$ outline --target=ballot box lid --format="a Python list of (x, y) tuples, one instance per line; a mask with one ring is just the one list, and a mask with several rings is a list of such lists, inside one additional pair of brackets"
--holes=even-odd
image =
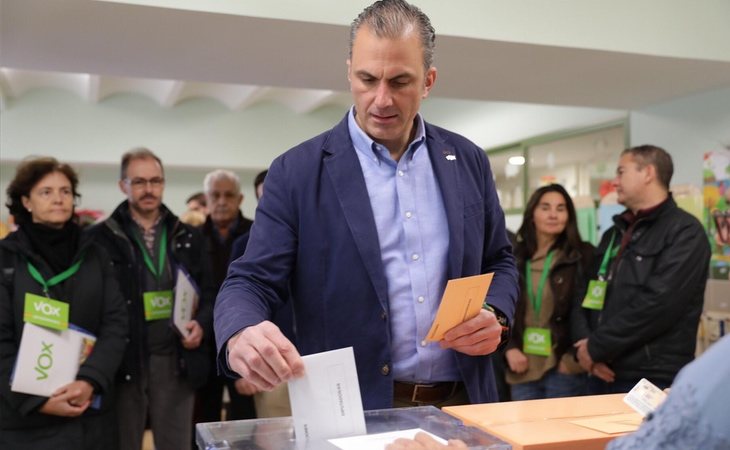
[[(245, 449), (270, 450), (305, 449), (310, 450), (335, 450), (339, 448), (325, 439), (297, 441), (291, 417), (203, 423), (196, 424), (196, 442), (200, 450), (241, 450)], [(508, 450), (512, 448), (509, 444), (486, 432), (473, 427), (465, 426), (459, 419), (447, 414), (432, 406), (388, 409), (365, 411), (367, 435), (419, 428), (446, 439), (462, 439), (471, 449), (484, 450)]]

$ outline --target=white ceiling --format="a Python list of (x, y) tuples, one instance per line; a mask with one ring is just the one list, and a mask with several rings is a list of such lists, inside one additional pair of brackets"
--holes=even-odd
[[(71, 90), (89, 102), (98, 102), (116, 93), (133, 92), (148, 96), (164, 107), (171, 107), (191, 97), (211, 97), (235, 111), (264, 100), (277, 101), (304, 115), (327, 104), (349, 105), (345, 72), (348, 26), (85, 0), (0, 0), (0, 96), (15, 98), (36, 87), (53, 86)], [(507, 102), (628, 110), (638, 109), (682, 96), (730, 86), (730, 58), (717, 60), (671, 57), (440, 35), (437, 40), (436, 66), (440, 72), (433, 97), (458, 101)]]

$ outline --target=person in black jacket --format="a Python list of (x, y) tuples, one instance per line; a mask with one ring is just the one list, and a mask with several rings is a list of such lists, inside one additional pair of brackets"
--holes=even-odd
[[(214, 294), (204, 257), (203, 242), (199, 231), (182, 223), (161, 203), (165, 180), (161, 161), (149, 149), (135, 149), (123, 155), (119, 185), (127, 197), (106, 220), (91, 230), (109, 252), (121, 285), (129, 314), (130, 340), (117, 380), (120, 399), (117, 410), (120, 429), (120, 445), (122, 450), (140, 450), (145, 424), (149, 418), (156, 450), (178, 450), (190, 448), (194, 395), (195, 389), (204, 383), (210, 370), (208, 347), (203, 340), (212, 339), (212, 301)], [(173, 290), (177, 278), (184, 271), (188, 273), (200, 289), (200, 297), (196, 315), (186, 325), (187, 335), (175, 333), (170, 321)]]
[[(226, 276), (233, 243), (239, 237), (248, 232), (253, 222), (241, 214), (240, 207), (244, 198), (241, 190), (239, 177), (232, 171), (218, 169), (207, 174), (203, 183), (209, 213), (201, 229), (204, 241), (206, 264), (212, 268), (213, 285), (217, 291)], [(256, 413), (252, 396), (239, 394), (232, 380), (211, 370), (206, 384), (197, 390), (195, 404), (194, 423), (219, 421), (222, 419), (223, 387), (227, 386), (230, 401), (226, 413), (226, 420), (238, 420), (256, 418)], [(215, 366), (216, 360), (215, 343), (212, 339), (208, 341), (211, 367)]]
[(710, 249), (706, 234), (700, 222), (693, 216), (679, 208), (668, 191), (673, 169), (672, 157), (663, 149), (649, 144), (626, 149), (621, 155), (613, 184), (618, 194), (618, 201), (628, 209), (614, 217), (614, 226), (603, 235), (592, 269), (586, 274), (589, 278), (578, 294), (573, 310), (572, 325), (578, 360), (593, 376), (589, 379), (589, 393), (595, 394), (627, 392), (643, 377), (663, 389), (670, 385), (681, 368), (693, 359), (710, 258)]
[[(0, 449), (116, 449), (116, 423), (113, 415), (114, 395), (114, 378), (126, 344), (127, 318), (122, 297), (106, 252), (88, 236), (83, 235), (78, 225), (72, 220), (79, 178), (71, 167), (52, 158), (38, 158), (22, 162), (7, 190), (8, 198), (7, 206), (19, 225), (19, 229), (0, 242), (0, 259), (2, 266), (0, 293)], [(68, 324), (81, 328), (97, 337), (95, 345), (78, 370), (75, 381), (59, 387), (50, 398), (11, 391), (11, 375), (18, 356), (26, 320), (39, 323), (24, 316), (25, 306), (39, 300), (29, 294), (50, 298), (68, 305)], [(50, 344), (49, 359), (78, 358), (78, 354), (65, 356)]]

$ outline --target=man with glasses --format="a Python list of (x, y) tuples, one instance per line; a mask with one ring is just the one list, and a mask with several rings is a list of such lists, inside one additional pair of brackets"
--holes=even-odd
[[(140, 450), (146, 423), (151, 425), (156, 450), (189, 449), (195, 389), (205, 382), (211, 366), (204, 339), (212, 339), (212, 301), (214, 295), (205, 264), (202, 237), (198, 231), (182, 223), (162, 202), (165, 181), (162, 161), (148, 149), (138, 148), (125, 153), (122, 158), (119, 187), (127, 197), (106, 220), (91, 230), (110, 254), (127, 304), (130, 322), (129, 341), (117, 379), (119, 435), (120, 450)], [(200, 297), (194, 318), (185, 324), (186, 332), (174, 332), (171, 323), (175, 282), (186, 272), (199, 288)]]

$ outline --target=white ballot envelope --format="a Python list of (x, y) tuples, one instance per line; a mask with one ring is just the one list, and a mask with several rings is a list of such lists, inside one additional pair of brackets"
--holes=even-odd
[(288, 381), (288, 387), (294, 426), (297, 442), (309, 439), (325, 439), (366, 434), (366, 428), (354, 356), (352, 347), (304, 356), (305, 376)]
[(181, 268), (178, 268), (177, 279), (174, 294), (173, 313), (172, 318), (174, 327), (183, 337), (187, 337), (190, 332), (184, 326), (192, 319), (199, 300), (199, 290), (189, 274)]
[(622, 400), (640, 414), (645, 417), (656, 409), (667, 397), (666, 393), (643, 377), (629, 392)]
[(482, 308), (485, 299), (494, 274), (486, 274), (449, 280), (445, 290), (434, 321), (426, 338), (429, 341), (440, 341), (448, 330), (463, 322), (476, 316)]

